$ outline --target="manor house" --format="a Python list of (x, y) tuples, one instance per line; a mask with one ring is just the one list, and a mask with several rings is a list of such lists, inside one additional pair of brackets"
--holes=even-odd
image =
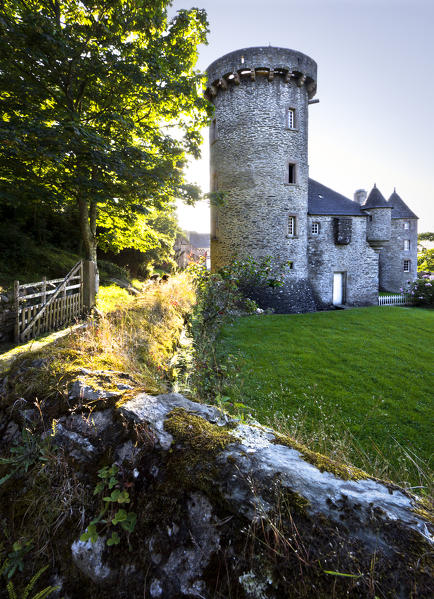
[(289, 264), (284, 287), (275, 292), (274, 307), (281, 312), (309, 311), (333, 305), (372, 305), (377, 303), (379, 290), (397, 291), (417, 275), (417, 217), (394, 190), (387, 201), (375, 185), (369, 195), (363, 190), (356, 191), (352, 200), (308, 177), (308, 106), (315, 102), (317, 65), (311, 58), (294, 50), (272, 47), (254, 47), (234, 51), (213, 62), (207, 70), (208, 84), (205, 95), (216, 106), (210, 132), (211, 191), (222, 191), (225, 195), (224, 205), (211, 208), (211, 268), (216, 270), (236, 258), (251, 257), (259, 259), (270, 255)]

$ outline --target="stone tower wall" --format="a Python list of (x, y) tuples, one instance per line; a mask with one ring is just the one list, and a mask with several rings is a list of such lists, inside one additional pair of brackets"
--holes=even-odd
[(373, 208), (365, 211), (368, 213), (367, 237), (367, 241), (375, 243), (378, 242), (388, 242), (391, 238), (391, 214), (392, 210), (389, 206), (384, 208)]
[[(380, 290), (392, 292), (399, 292), (400, 288), (405, 288), (408, 282), (414, 280), (417, 276), (417, 218), (401, 219), (402, 218), (392, 219), (392, 225), (390, 242), (384, 244), (380, 252), (380, 263), (379, 267), (380, 275)], [(404, 260), (410, 260), (410, 272), (404, 272)], [(405, 239), (410, 241), (410, 250), (404, 250)], [(409, 229), (404, 228), (405, 223), (409, 223)]]
[[(293, 261), (293, 269), (287, 272), (291, 281), (307, 278), (307, 212), (308, 190), (308, 101), (315, 93), (316, 65), (310, 58), (298, 52), (279, 48), (266, 47), (242, 49), (227, 55), (216, 61), (209, 67), (207, 96), (215, 105), (215, 123), (211, 138), (211, 189), (225, 192), (225, 205), (212, 210), (211, 262), (214, 270), (236, 258), (252, 256), (257, 259), (269, 255), (282, 261)], [(295, 110), (295, 125), (293, 129), (288, 128), (288, 108)], [(295, 184), (288, 181), (289, 163), (295, 164)], [(293, 236), (288, 233), (288, 220), (290, 216), (295, 216), (295, 230)]]

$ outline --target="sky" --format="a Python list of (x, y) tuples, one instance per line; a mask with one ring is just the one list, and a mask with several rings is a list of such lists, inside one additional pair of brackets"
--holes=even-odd
[[(230, 51), (249, 46), (279, 46), (301, 51), (318, 63), (318, 88), (316, 97), (321, 101), (309, 107), (309, 171), (312, 178), (352, 199), (356, 188), (370, 190), (375, 183), (387, 200), (394, 189), (419, 217), (419, 232), (434, 230), (434, 0), (175, 0), (170, 12), (194, 6), (207, 10), (210, 29), (208, 45), (199, 47), (198, 69), (205, 70), (211, 62)], [(181, 227), (188, 230), (209, 231), (209, 209), (205, 201), (193, 207), (179, 207), (178, 212)], [(191, 163), (187, 172), (188, 180), (200, 185), (204, 192), (209, 191), (209, 167), (208, 132), (204, 131), (202, 159)]]

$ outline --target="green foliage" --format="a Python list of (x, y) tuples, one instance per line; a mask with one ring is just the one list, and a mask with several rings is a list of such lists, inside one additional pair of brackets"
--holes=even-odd
[(420, 276), (415, 280), (409, 283), (405, 291), (410, 299), (411, 304), (418, 306), (427, 306), (434, 307), (434, 277), (426, 274), (421, 276)]
[[(25, 587), (22, 593), (19, 596), (12, 581), (8, 581), (6, 588), (8, 595), (9, 599), (30, 599), (30, 594), (33, 590), (38, 580), (45, 571), (47, 570), (48, 566), (45, 566), (36, 573)], [(55, 587), (49, 586), (35, 593), (31, 599), (44, 599), (60, 588), (61, 587)]]
[(283, 285), (284, 275), (290, 263), (286, 262), (282, 263), (277, 261), (270, 256), (268, 256), (263, 259), (258, 261), (250, 257), (243, 260), (237, 260), (222, 268), (220, 272), (223, 279), (234, 281), (241, 292), (245, 297), (249, 293), (265, 287), (279, 287)]
[[(280, 428), (313, 450), (347, 460), (359, 467), (382, 478), (387, 477), (402, 484), (429, 486), (430, 460), (432, 456), (431, 423), (434, 351), (432, 341), (434, 330), (434, 312), (430, 310), (393, 307), (374, 307), (332, 312), (322, 312), (299, 315), (266, 315), (243, 318), (224, 326), (218, 340), (216, 364), (223, 380), (219, 383), (222, 395), (230, 398), (232, 403), (241, 401), (251, 407), (251, 414), (261, 423)], [(230, 361), (228, 376), (222, 369), (229, 357)]]
[(39, 462), (46, 462), (51, 448), (49, 439), (42, 440), (28, 428), (23, 428), (21, 435), (21, 442), (16, 445), (11, 447), (10, 452), (10, 457), (6, 458), (0, 458), (0, 465), (6, 466), (10, 468), (9, 472), (0, 479), (0, 486), (15, 475), (20, 475), (28, 472), (29, 468)]
[[(86, 530), (80, 537), (80, 541), (88, 541), (95, 542), (100, 538), (102, 534), (111, 532), (111, 535), (106, 542), (108, 546), (117, 545), (121, 542), (121, 538), (116, 530), (111, 530), (111, 526), (116, 526), (119, 524), (121, 529), (127, 532), (128, 534), (133, 532), (137, 521), (137, 515), (133, 512), (129, 512), (124, 509), (117, 509), (117, 505), (130, 503), (131, 499), (128, 490), (120, 488), (120, 483), (118, 479), (119, 469), (114, 463), (112, 466), (106, 466), (98, 471), (98, 476), (101, 480), (97, 484), (94, 490), (94, 495), (102, 496), (103, 507), (97, 517), (91, 521)], [(110, 495), (103, 496), (109, 491), (111, 491)]]
[(13, 543), (12, 551), (8, 553), (7, 559), (4, 562), (0, 570), (1, 574), (5, 575), (8, 580), (12, 578), (16, 571), (23, 572), (24, 566), (24, 559), (25, 555), (31, 551), (32, 547), (32, 542), (25, 540), (21, 540)]
[(434, 232), (425, 232), (418, 234), (418, 241), (429, 241), (434, 242)]
[(236, 314), (251, 314), (258, 311), (256, 303), (248, 297), (265, 287), (277, 287), (282, 285), (287, 264), (278, 262), (269, 256), (260, 261), (250, 258), (233, 262), (216, 273), (207, 271), (204, 263), (192, 264), (188, 267), (195, 280), (197, 300), (190, 322), (190, 331), (193, 339), (194, 357), (194, 366), (191, 377), (191, 385), (198, 396), (211, 401), (224, 396), (219, 386), (221, 369), (230, 369), (230, 361), (221, 366), (216, 365), (215, 342), (219, 333), (221, 326)]
[(418, 268), (418, 272), (429, 272), (434, 273), (434, 249), (430, 249), (422, 248), (418, 255), (417, 262)]
[(182, 170), (188, 154), (198, 157), (201, 138), (199, 131), (209, 118), (210, 108), (202, 96), (202, 75), (194, 71), (198, 45), (206, 41), (207, 25), (205, 13), (200, 9), (182, 10), (169, 22), (167, 15), (168, 0), (137, 0), (84, 2), (64, 0), (50, 2), (5, 0), (0, 6), (0, 202), (16, 212), (32, 213), (35, 208), (58, 213), (68, 210), (78, 215), (86, 258), (95, 259), (97, 237), (103, 246), (117, 250), (129, 246), (147, 250), (161, 244), (150, 223), (159, 214), (172, 209), (176, 196), (190, 202), (198, 198), (198, 190), (184, 183)]

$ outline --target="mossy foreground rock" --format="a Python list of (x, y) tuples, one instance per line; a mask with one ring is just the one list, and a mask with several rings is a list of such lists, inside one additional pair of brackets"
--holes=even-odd
[(192, 402), (178, 394), (152, 396), (141, 394), (119, 407), (103, 404), (101, 410), (86, 410), (83, 404), (80, 409), (62, 417), (39, 438), (46, 459), (42, 467), (35, 457), (26, 474), (16, 474), (0, 487), (3, 525), (9, 517), (23, 537), (48, 538), (37, 558), (50, 563), (51, 575), (44, 582), (62, 585), (56, 596), (74, 599), (149, 597), (153, 599), (210, 598), (254, 599), (368, 597), (431, 598), (432, 543), (428, 515), (415, 497), (392, 485), (374, 480), (358, 469), (349, 468), (318, 455), (267, 428), (239, 423), (215, 408)]

